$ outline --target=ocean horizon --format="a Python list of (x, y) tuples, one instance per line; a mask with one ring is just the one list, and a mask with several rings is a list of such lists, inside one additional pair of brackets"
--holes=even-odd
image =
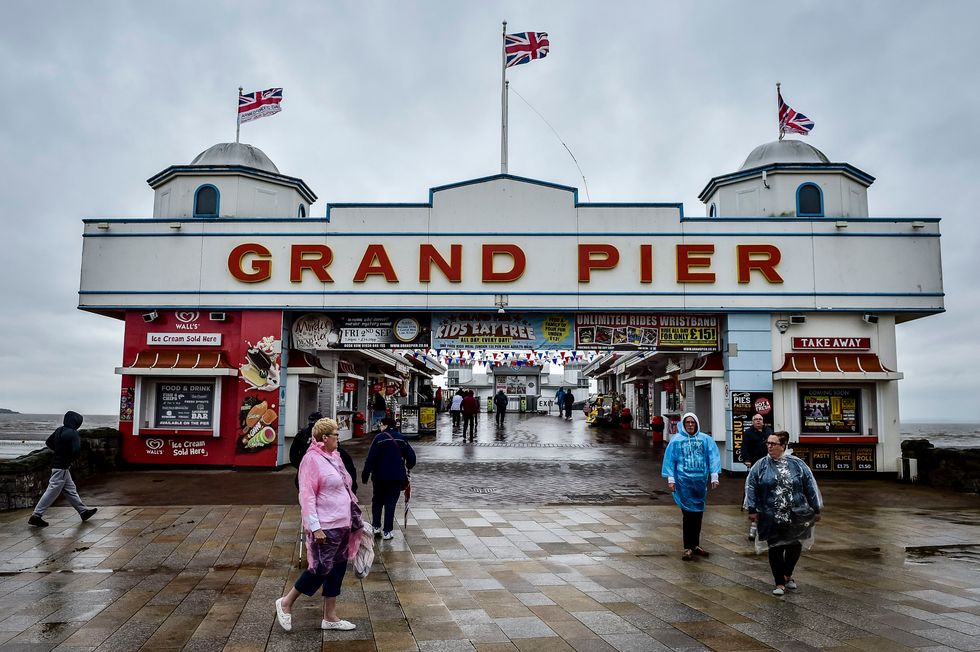
[[(980, 447), (980, 423), (965, 421), (935, 420), (907, 420), (900, 424), (902, 438), (926, 438), (936, 447), (976, 448)], [(44, 441), (53, 430), (62, 424), (64, 414), (0, 414), (0, 440), (15, 441)], [(118, 428), (118, 415), (84, 415), (83, 429), (93, 429), (103, 427)]]

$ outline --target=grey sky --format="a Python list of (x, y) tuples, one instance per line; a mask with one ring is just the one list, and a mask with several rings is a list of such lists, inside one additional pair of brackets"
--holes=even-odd
[[(0, 405), (24, 412), (116, 412), (123, 324), (76, 310), (82, 218), (150, 216), (153, 198), (145, 179), (172, 164), (185, 164), (210, 145), (234, 139), (237, 88), (284, 87), (283, 113), (242, 126), (242, 139), (266, 152), (284, 174), (303, 178), (320, 197), (312, 213), (322, 217), (327, 201), (425, 201), (429, 187), (499, 173), (500, 22), (508, 19), (508, 31), (548, 31), (552, 43), (549, 58), (510, 71), (511, 86), (536, 107), (560, 133), (584, 169), (592, 201), (683, 201), (687, 214), (704, 214), (696, 195), (710, 177), (736, 170), (753, 146), (776, 139), (775, 81), (781, 81), (786, 102), (816, 121), (808, 143), (877, 177), (868, 194), (872, 216), (941, 216), (947, 313), (899, 326), (902, 420), (954, 419), (980, 421), (978, 245), (973, 188), (978, 172), (979, 44), (975, 34), (980, 4), (972, 2), (889, 2), (885, 12), (879, 2), (446, 2), (333, 2), (7, 3), (0, 28), (0, 79), (7, 90), (0, 146), (3, 191), (0, 206), (6, 241), (0, 317)], [(550, 130), (518, 97), (511, 97), (510, 173), (581, 188), (577, 169)]]

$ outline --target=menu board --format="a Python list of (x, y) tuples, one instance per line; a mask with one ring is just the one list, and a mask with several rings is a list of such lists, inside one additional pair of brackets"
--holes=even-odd
[(185, 382), (156, 383), (154, 428), (179, 428), (212, 429), (214, 398), (215, 383)]
[(834, 471), (850, 471), (854, 470), (853, 451), (852, 447), (842, 447), (844, 446), (834, 448), (833, 460), (834, 458)]
[(854, 449), (855, 466), (855, 470), (860, 471), (872, 471), (876, 470), (876, 460), (874, 447), (861, 446)]
[(404, 435), (415, 435), (419, 433), (419, 408), (416, 406), (406, 406), (401, 407), (400, 415), (401, 425), (401, 433)]
[(830, 471), (832, 468), (832, 449), (828, 447), (815, 447), (810, 450), (811, 468), (814, 471)]
[(752, 427), (752, 417), (756, 414), (760, 414), (763, 418), (763, 428), (769, 427), (770, 431), (774, 427), (773, 416), (773, 392), (766, 392), (731, 391), (731, 405), (733, 444), (736, 459), (740, 461), (743, 435), (746, 430)]

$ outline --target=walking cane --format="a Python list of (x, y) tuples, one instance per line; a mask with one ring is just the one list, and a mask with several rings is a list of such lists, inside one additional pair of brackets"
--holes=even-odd
[(403, 532), (407, 527), (407, 519), (411, 494), (411, 478), (410, 473), (407, 473), (406, 485), (404, 490), (405, 496), (405, 504), (403, 520)]

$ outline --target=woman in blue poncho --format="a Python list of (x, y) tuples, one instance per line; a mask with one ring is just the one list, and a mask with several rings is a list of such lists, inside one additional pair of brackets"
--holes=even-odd
[(683, 512), (683, 544), (685, 549), (681, 559), (691, 561), (695, 555), (706, 557), (710, 554), (700, 546), (700, 535), (709, 480), (713, 489), (717, 488), (719, 475), (721, 469), (720, 456), (717, 446), (710, 436), (700, 431), (700, 424), (696, 415), (690, 412), (683, 415), (682, 421), (683, 431), (678, 433), (667, 446), (662, 466), (662, 476), (666, 478), (674, 500)]

